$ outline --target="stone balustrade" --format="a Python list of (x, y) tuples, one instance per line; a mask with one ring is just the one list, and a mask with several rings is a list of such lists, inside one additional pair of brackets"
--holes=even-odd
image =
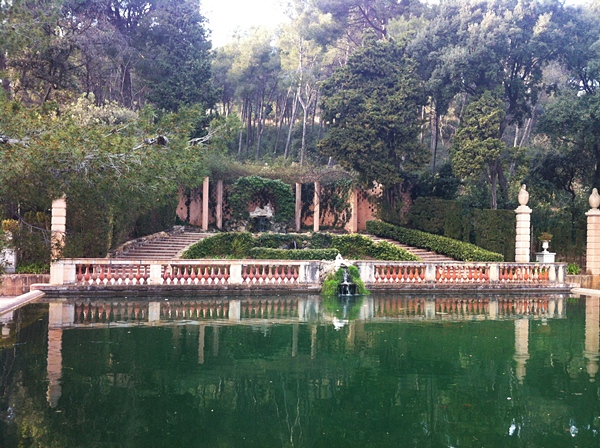
[(104, 286), (122, 286), (161, 285), (165, 286), (178, 285), (224, 287), (228, 285), (255, 286), (319, 285), (319, 268), (320, 262), (304, 261), (234, 260), (184, 260), (162, 261), (134, 261), (110, 259), (64, 259), (53, 263), (53, 271), (60, 272), (54, 285)]
[[(53, 278), (63, 279), (53, 285), (95, 286), (99, 287), (122, 286), (132, 287), (143, 286), (184, 286), (215, 289), (225, 288), (235, 285), (242, 288), (264, 288), (301, 289), (306, 286), (320, 287), (324, 274), (331, 266), (331, 262), (274, 260), (205, 260), (135, 261), (108, 259), (65, 259), (53, 263), (53, 270), (61, 273)], [(519, 286), (534, 287), (566, 287), (566, 263), (488, 263), (430, 262), (357, 261), (356, 265), (368, 289), (451, 287), (490, 288)]]

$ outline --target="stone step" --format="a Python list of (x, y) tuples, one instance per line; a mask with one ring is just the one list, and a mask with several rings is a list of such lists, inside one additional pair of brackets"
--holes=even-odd
[(452, 258), (426, 249), (413, 247), (396, 241), (391, 239), (379, 237), (369, 234), (363, 234), (372, 239), (376, 243), (381, 241), (385, 241), (406, 250), (426, 262), (448, 262), (457, 261)]

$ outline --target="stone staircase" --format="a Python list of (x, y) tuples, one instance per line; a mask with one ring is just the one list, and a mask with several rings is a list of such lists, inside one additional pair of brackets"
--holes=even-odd
[(150, 239), (131, 245), (131, 248), (126, 248), (118, 253), (114, 258), (132, 260), (166, 260), (179, 258), (180, 254), (191, 245), (205, 238), (214, 234), (187, 229), (182, 232), (166, 233), (159, 237)]
[(418, 257), (424, 262), (450, 262), (457, 261), (452, 258), (430, 251), (406, 245), (398, 242), (394, 240), (379, 237), (369, 234), (365, 234), (363, 235), (370, 238), (376, 243), (382, 241), (388, 242), (406, 250), (414, 255)]

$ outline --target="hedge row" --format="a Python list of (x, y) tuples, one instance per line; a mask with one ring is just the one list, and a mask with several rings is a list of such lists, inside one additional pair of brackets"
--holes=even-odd
[[(333, 235), (326, 233), (319, 233), (311, 235), (267, 234), (254, 237), (249, 232), (232, 232), (218, 234), (204, 239), (193, 245), (183, 254), (182, 258), (189, 259), (212, 258), (242, 258), (310, 260), (335, 259), (338, 253), (347, 258), (358, 259), (369, 257), (382, 260), (399, 261), (421, 261), (418, 257), (399, 247), (387, 242), (380, 242), (376, 244), (369, 238), (359, 234), (345, 235)], [(287, 250), (283, 247), (294, 247)]]
[(448, 256), (457, 260), (466, 261), (489, 262), (500, 262), (504, 260), (503, 255), (488, 251), (472, 244), (463, 242), (445, 237), (405, 228), (377, 221), (367, 221), (367, 231), (379, 237), (391, 238), (404, 244), (426, 249)]
[(334, 260), (338, 254), (338, 249), (277, 249), (262, 247), (254, 247), (249, 252), (249, 257), (255, 259), (284, 260)]

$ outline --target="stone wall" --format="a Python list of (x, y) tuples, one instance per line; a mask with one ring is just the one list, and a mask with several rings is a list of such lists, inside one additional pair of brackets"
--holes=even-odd
[(30, 287), (32, 284), (45, 283), (50, 283), (50, 274), (7, 274), (2, 276), (2, 282), (0, 286), (0, 296), (18, 296), (30, 292)]

